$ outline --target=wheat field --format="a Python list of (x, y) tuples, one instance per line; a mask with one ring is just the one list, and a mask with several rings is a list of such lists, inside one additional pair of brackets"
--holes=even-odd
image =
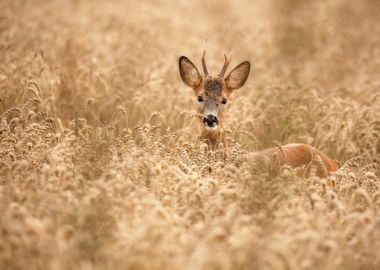
[[(3, 0), (0, 6), (0, 269), (56, 269), (362, 269), (380, 269), (380, 2), (375, 0), (341, 0), (305, 1), (301, 0), (123, 1), (92, 1), (88, 0), (42, 1)], [(229, 104), (229, 113), (225, 123), (228, 128), (229, 156), (224, 161), (221, 151), (209, 152), (198, 138), (197, 120), (194, 116), (197, 97), (181, 81), (178, 70), (178, 58), (186, 54), (199, 68), (201, 47), (206, 38), (209, 70), (216, 75), (223, 63), (223, 54), (235, 46), (232, 67), (247, 59), (254, 65), (246, 85), (235, 93)], [(323, 180), (312, 174), (307, 178), (302, 176), (303, 168), (293, 169), (284, 167), (275, 175), (269, 167), (242, 158), (246, 153), (292, 142), (307, 143), (319, 148), (340, 163), (340, 169)]]

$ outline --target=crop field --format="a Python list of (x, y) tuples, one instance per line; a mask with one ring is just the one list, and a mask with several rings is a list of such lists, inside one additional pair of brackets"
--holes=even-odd
[[(0, 270), (75, 269), (87, 270), (148, 269), (380, 269), (380, 2), (375, 0), (331, 0), (315, 1), (293, 0), (128, 1), (52, 0), (2, 0), (0, 4)], [(233, 93), (228, 103), (228, 115), (225, 120), (229, 150), (227, 158), (223, 158), (222, 148), (211, 152), (199, 138), (199, 126), (195, 111), (198, 98), (181, 80), (178, 68), (179, 57), (184, 54), (201, 69), (201, 47), (206, 46), (209, 72), (216, 75), (224, 63), (223, 54), (235, 48), (230, 69), (248, 59), (253, 67), (245, 86)], [(319, 178), (311, 171), (307, 178), (304, 168), (273, 168), (272, 164), (261, 164), (245, 158), (247, 153), (288, 143), (305, 143), (315, 146), (340, 163), (340, 169), (326, 178)]]

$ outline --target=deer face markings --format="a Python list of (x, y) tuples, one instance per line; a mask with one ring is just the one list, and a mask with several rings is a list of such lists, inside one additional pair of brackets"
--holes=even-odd
[(228, 99), (231, 93), (235, 90), (243, 86), (248, 77), (250, 69), (250, 63), (247, 61), (243, 62), (230, 72), (226, 78), (224, 76), (231, 59), (231, 53), (228, 59), (225, 55), (225, 62), (220, 73), (214, 77), (210, 76), (208, 72), (205, 60), (205, 52), (202, 53), (202, 65), (204, 73), (204, 76), (201, 75), (195, 65), (185, 56), (181, 56), (179, 60), (179, 69), (182, 80), (187, 85), (192, 88), (197, 98), (199, 118), (203, 127), (206, 131), (217, 131), (219, 127), (223, 127), (223, 121)]
[[(201, 90), (201, 94), (198, 98), (198, 112), (202, 117), (202, 122), (206, 130), (214, 130), (218, 128), (219, 120), (223, 118), (223, 114), (225, 105), (221, 102), (226, 99), (223, 94), (224, 94), (223, 89), (225, 88), (223, 80), (218, 77), (216, 78), (209, 77), (204, 80)], [(201, 97), (201, 102), (199, 102), (199, 97)]]

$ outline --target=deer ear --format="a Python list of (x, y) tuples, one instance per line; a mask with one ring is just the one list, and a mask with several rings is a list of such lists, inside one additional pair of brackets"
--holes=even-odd
[(181, 56), (179, 60), (179, 67), (180, 75), (184, 83), (189, 86), (193, 88), (196, 88), (201, 82), (202, 78), (198, 70), (194, 64), (186, 57), (185, 56)]
[(246, 62), (243, 62), (233, 69), (225, 79), (227, 86), (230, 90), (233, 90), (241, 88), (245, 83), (249, 75), (250, 69), (250, 62), (248, 61), (244, 61)]

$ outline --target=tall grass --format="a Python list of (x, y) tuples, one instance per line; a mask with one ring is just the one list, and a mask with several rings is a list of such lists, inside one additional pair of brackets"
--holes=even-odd
[[(302, 1), (195, 1), (111, 1), (17, 1), (0, 2), (0, 231), (0, 269), (380, 269), (380, 223), (380, 148), (379, 43), (380, 33), (378, 12), (380, 7), (376, 1), (348, 1), (338, 0), (309, 3)], [(230, 154), (225, 162), (221, 151), (207, 152), (204, 144), (197, 139), (194, 95), (180, 81), (177, 62), (180, 55), (185, 54), (199, 65), (201, 44), (207, 37), (210, 72), (215, 73), (221, 68), (224, 53), (236, 44), (234, 64), (247, 59), (253, 63), (252, 73), (245, 87), (237, 91), (229, 103), (227, 123)], [(291, 142), (305, 142), (317, 147), (341, 163), (340, 170), (325, 179), (300, 177), (303, 169), (282, 168), (277, 175), (272, 173), (274, 168), (244, 160), (245, 153)]]

